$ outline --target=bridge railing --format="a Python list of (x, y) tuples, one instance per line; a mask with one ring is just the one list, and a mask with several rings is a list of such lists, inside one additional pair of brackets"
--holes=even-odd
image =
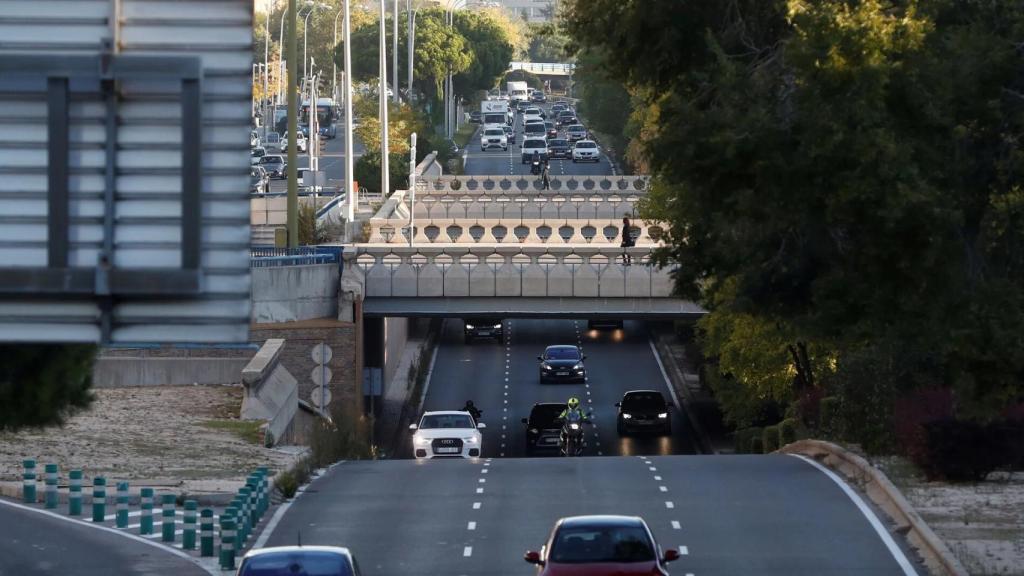
[(399, 247), (361, 246), (350, 257), (362, 272), (367, 297), (596, 297), (668, 298), (672, 296), (673, 283), (668, 269), (661, 269), (651, 263), (652, 248), (544, 247)]
[[(577, 244), (582, 245), (591, 244), (605, 247), (619, 245), (621, 241), (621, 221), (615, 218), (570, 220), (566, 219), (471, 218), (439, 219), (420, 219), (416, 220), (416, 233), (413, 243), (418, 245), (435, 244), (531, 244), (548, 245)], [(396, 244), (408, 244), (408, 220), (373, 218), (370, 222), (369, 243)], [(665, 232), (663, 225), (657, 222), (634, 219), (631, 223), (631, 234), (638, 245), (659, 245)]]
[(604, 193), (631, 194), (646, 194), (650, 184), (650, 177), (645, 175), (554, 175), (549, 177), (550, 190), (544, 190), (542, 179), (535, 176), (464, 175), (444, 175), (418, 180), (417, 194), (446, 194), (455, 193), (470, 194), (474, 193), (487, 194), (516, 194), (526, 192), (560, 192), (570, 194)]

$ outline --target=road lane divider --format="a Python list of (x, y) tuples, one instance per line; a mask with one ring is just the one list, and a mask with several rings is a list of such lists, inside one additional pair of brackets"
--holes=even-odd
[(58, 505), (58, 464), (45, 464), (45, 508), (50, 509), (55, 509)]
[(37, 502), (36, 484), (36, 461), (33, 459), (25, 459), (23, 462), (23, 502), (33, 504)]

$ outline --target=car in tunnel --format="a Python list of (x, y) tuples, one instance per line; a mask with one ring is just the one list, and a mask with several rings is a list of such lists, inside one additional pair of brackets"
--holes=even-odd
[(494, 338), (500, 343), (505, 343), (504, 333), (503, 320), (499, 318), (468, 318), (463, 320), (464, 324), (464, 336), (466, 345), (472, 343), (474, 340), (482, 338)]
[(587, 324), (588, 330), (592, 330), (604, 328), (621, 329), (624, 327), (624, 321), (621, 319), (610, 319), (606, 318), (604, 319), (590, 319)]
[(535, 403), (532, 408), (529, 417), (521, 420), (526, 427), (525, 437), (526, 441), (526, 455), (529, 456), (547, 450), (558, 451), (562, 424), (558, 422), (558, 418), (567, 407), (566, 402), (559, 403)]
[(551, 382), (574, 382), (583, 383), (586, 379), (586, 372), (584, 362), (586, 358), (577, 346), (571, 345), (553, 345), (546, 348), (543, 354), (537, 357), (540, 362), (539, 371), (540, 384)]
[(662, 552), (646, 522), (641, 517), (612, 515), (571, 516), (558, 520), (540, 551), (529, 551), (524, 554), (524, 561), (537, 566), (537, 575), (558, 576), (576, 575), (599, 576), (668, 575), (665, 564), (680, 559), (679, 551), (673, 548)]
[(475, 421), (467, 411), (432, 411), (423, 413), (419, 424), (410, 424), (409, 429), (413, 431), (413, 451), (416, 459), (428, 459), (441, 457), (472, 458), (481, 456), (482, 438), (481, 430), (487, 428), (484, 423)]
[(671, 418), (670, 409), (673, 405), (666, 401), (660, 392), (651, 390), (636, 390), (626, 392), (621, 401), (614, 404), (618, 408), (617, 423), (618, 435), (623, 436), (633, 432), (654, 432), (663, 435), (671, 435)]

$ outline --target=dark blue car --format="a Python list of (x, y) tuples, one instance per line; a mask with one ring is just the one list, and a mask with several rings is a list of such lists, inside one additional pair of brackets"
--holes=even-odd
[(323, 546), (286, 546), (251, 550), (243, 557), (236, 576), (293, 576), (299, 574), (306, 576), (360, 576), (358, 564), (347, 548)]

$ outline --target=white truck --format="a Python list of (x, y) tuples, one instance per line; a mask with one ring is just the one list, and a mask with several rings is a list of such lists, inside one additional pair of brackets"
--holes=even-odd
[(529, 97), (528, 90), (528, 84), (524, 81), (509, 81), (507, 85), (509, 97), (512, 102), (519, 101), (527, 101)]
[(481, 122), (485, 129), (494, 125), (505, 125), (511, 122), (509, 101), (497, 100), (486, 100), (481, 102)]

